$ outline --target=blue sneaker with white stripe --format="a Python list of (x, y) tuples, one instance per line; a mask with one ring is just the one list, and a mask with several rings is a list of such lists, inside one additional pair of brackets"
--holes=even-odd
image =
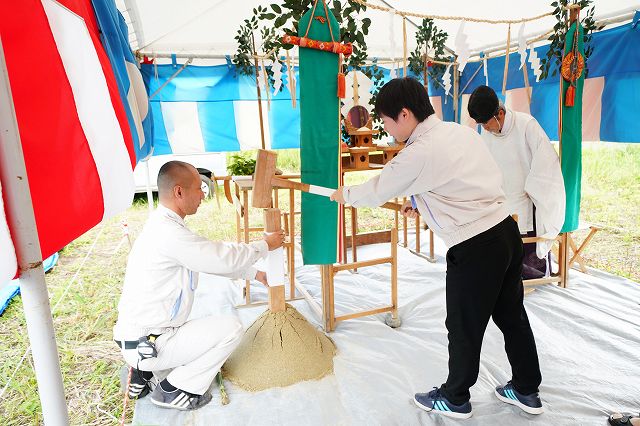
[(496, 387), (495, 392), (496, 396), (502, 401), (509, 404), (514, 405), (526, 412), (530, 414), (543, 414), (543, 409), (542, 404), (538, 393), (528, 394), (530, 395), (524, 395), (515, 390), (510, 380), (505, 386), (501, 387), (500, 386)]
[(414, 399), (415, 404), (420, 408), (428, 412), (435, 412), (449, 417), (461, 419), (466, 419), (472, 417), (472, 407), (469, 401), (468, 401), (461, 405), (455, 405), (448, 401), (447, 398), (442, 395), (440, 389), (434, 386), (434, 389), (427, 393), (419, 393), (415, 394)]

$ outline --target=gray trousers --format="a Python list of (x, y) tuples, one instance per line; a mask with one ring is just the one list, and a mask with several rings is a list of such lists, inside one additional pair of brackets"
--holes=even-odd
[(166, 378), (172, 385), (182, 390), (199, 395), (204, 394), (209, 388), (220, 368), (239, 343), (243, 333), (242, 324), (236, 319), (232, 317), (219, 317), (210, 316), (188, 321), (183, 325), (159, 336), (155, 342), (158, 356), (139, 361), (137, 349), (121, 349), (125, 361), (131, 366), (140, 370), (158, 372), (165, 370), (170, 370)]

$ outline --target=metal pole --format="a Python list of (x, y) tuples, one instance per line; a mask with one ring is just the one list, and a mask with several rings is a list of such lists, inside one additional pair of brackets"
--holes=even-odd
[(50, 425), (68, 425), (69, 422), (49, 299), (44, 276), (41, 253), (28, 180), (12, 97), (2, 43), (0, 39), (0, 177), (6, 197), (8, 217), (17, 257), (20, 274), (20, 286), (29, 339), (32, 350), (39, 395), (45, 424)]
[(152, 192), (151, 187), (150, 175), (148, 159), (143, 161), (145, 165), (146, 179), (146, 188), (148, 204), (148, 209), (150, 214), (152, 213), (154, 209), (154, 205)]

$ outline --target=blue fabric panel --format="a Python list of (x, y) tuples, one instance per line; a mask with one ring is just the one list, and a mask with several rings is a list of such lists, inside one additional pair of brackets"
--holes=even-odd
[[(156, 102), (183, 102), (228, 101), (241, 99), (238, 79), (234, 75), (234, 70), (225, 65), (213, 66), (197, 66), (189, 65), (157, 93), (151, 101)], [(148, 84), (149, 93), (153, 93), (167, 81), (174, 73), (180, 69), (181, 65), (175, 68), (171, 64), (154, 66), (150, 64), (142, 64), (142, 72), (145, 80)], [(256, 96), (255, 87), (253, 84), (253, 100)], [(158, 78), (155, 77), (155, 68), (157, 68)]]
[(602, 110), (600, 136), (602, 140), (614, 142), (631, 142), (640, 143), (640, 121), (639, 117), (640, 105), (640, 72), (634, 72), (630, 73), (618, 73), (611, 77), (605, 77), (605, 84), (602, 99)]
[(127, 97), (130, 87), (130, 82), (126, 66), (126, 61), (133, 64), (137, 62), (130, 48), (128, 41), (128, 29), (123, 17), (117, 9), (114, 0), (91, 0), (100, 31), (100, 38), (113, 70), (122, 102), (125, 110), (132, 138), (137, 162), (145, 158), (150, 154), (153, 147), (153, 121), (151, 116), (151, 109), (143, 122), (143, 129), (146, 143), (141, 147), (135, 123)]
[(164, 122), (160, 102), (150, 102), (154, 122), (153, 131), (154, 131), (153, 135), (154, 145), (153, 155), (163, 155), (172, 153), (172, 149), (169, 143)]
[(18, 280), (14, 280), (10, 282), (5, 286), (0, 289), (0, 315), (2, 315), (8, 306), (12, 299), (20, 293), (20, 289), (18, 284)]
[(554, 77), (543, 83), (538, 84), (532, 92), (532, 96), (530, 108), (532, 114), (545, 131), (550, 140), (558, 140), (558, 123), (559, 117), (558, 113), (559, 107), (559, 79)]
[(233, 101), (224, 101), (222, 102), (198, 102), (198, 116), (200, 123), (201, 131), (204, 142), (206, 152), (239, 151), (240, 147), (237, 137), (234, 114), (234, 108)]
[(271, 100), (271, 109), (269, 112), (269, 120), (271, 140), (271, 147), (274, 149), (299, 148), (300, 144), (300, 121), (299, 104), (296, 105), (296, 109), (292, 109), (291, 99), (279, 99), (280, 95), (285, 96), (281, 92), (276, 98)]

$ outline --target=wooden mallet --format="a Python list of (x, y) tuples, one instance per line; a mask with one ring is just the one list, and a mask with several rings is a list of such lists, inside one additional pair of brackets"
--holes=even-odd
[[(298, 182), (280, 178), (275, 175), (277, 155), (274, 151), (262, 150), (258, 150), (254, 179), (252, 202), (253, 207), (258, 208), (269, 208), (272, 204), (272, 190), (274, 186), (281, 188), (293, 189), (322, 196), (330, 197), (335, 191), (335, 189)], [(395, 203), (387, 202), (380, 207), (400, 211), (401, 207)]]

